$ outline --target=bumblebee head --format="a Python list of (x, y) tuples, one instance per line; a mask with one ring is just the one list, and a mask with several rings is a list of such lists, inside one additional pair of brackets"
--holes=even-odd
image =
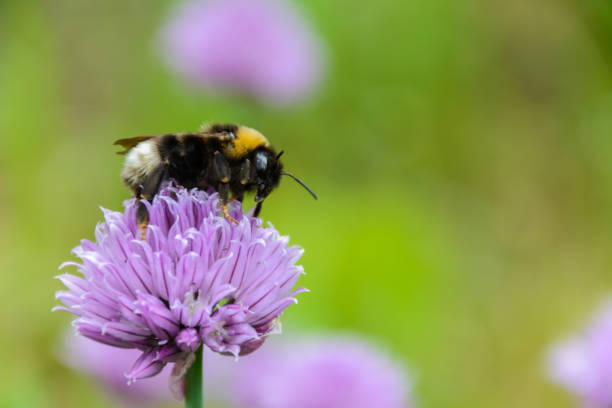
[(260, 203), (278, 186), (281, 176), (289, 176), (297, 182), (303, 187), (317, 200), (316, 194), (304, 183), (298, 178), (292, 174), (282, 170), (282, 164), (279, 159), (283, 153), (283, 151), (276, 155), (272, 150), (261, 150), (255, 153), (254, 160), (254, 165), (256, 173), (257, 192), (255, 198), (255, 202)]
[(277, 155), (270, 149), (262, 149), (257, 151), (256, 151), (253, 157), (255, 173), (255, 182), (257, 186), (257, 190), (255, 198), (255, 202), (260, 203), (278, 186), (282, 172), (282, 164), (279, 159), (283, 152)]

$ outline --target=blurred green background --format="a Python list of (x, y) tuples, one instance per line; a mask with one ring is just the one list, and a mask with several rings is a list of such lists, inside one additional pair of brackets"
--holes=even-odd
[(0, 407), (104, 407), (104, 403), (92, 382), (57, 363), (57, 342), (71, 318), (66, 313), (49, 313), (61, 284), (51, 278), (81, 238), (91, 238), (102, 206), (117, 210), (129, 195), (118, 179), (122, 161), (112, 144), (115, 139), (145, 134), (197, 129), (204, 120), (246, 123), (264, 132), (285, 155), (285, 166), (305, 180), (321, 197), (316, 203), (296, 184), (286, 181), (266, 202), (262, 216), (306, 250), (302, 262), (308, 274), (301, 282), (312, 290), (284, 314), (284, 331), (355, 331), (387, 347), (416, 377), (415, 399), (420, 407), (572, 407), (572, 397), (546, 381), (543, 359), (547, 346), (576, 327), (612, 290), (612, 218), (612, 6), (606, 0), (467, 0), (299, 1), (327, 44), (330, 70), (319, 94), (306, 104), (289, 109), (268, 110), (191, 91), (175, 79), (160, 61), (154, 40), (172, 2), (157, 0), (22, 1), (0, 1), (0, 254), (1, 283)]

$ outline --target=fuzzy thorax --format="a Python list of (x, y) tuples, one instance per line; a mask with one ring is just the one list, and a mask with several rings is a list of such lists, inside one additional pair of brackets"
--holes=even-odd
[(225, 155), (230, 158), (239, 159), (245, 156), (259, 147), (269, 147), (270, 144), (263, 134), (256, 130), (248, 127), (241, 126), (236, 130), (235, 138), (232, 142), (225, 145), (224, 150)]

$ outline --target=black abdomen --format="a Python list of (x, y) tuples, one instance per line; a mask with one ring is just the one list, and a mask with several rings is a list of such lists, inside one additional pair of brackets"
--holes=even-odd
[(158, 147), (163, 165), (167, 166), (169, 178), (173, 178), (181, 185), (187, 188), (199, 187), (202, 188), (207, 187), (200, 184), (207, 184), (204, 179), (209, 166), (210, 149), (215, 147), (209, 145), (211, 141), (205, 141), (203, 138), (196, 135), (188, 135), (180, 138), (176, 135), (163, 135), (158, 142)]

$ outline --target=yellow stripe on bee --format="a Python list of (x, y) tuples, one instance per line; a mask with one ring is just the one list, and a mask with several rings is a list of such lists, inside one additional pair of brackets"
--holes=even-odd
[(241, 158), (258, 147), (263, 146), (268, 146), (270, 145), (267, 139), (257, 130), (250, 128), (240, 126), (236, 132), (233, 142), (226, 145), (224, 149), (224, 153), (227, 157), (234, 158)]

